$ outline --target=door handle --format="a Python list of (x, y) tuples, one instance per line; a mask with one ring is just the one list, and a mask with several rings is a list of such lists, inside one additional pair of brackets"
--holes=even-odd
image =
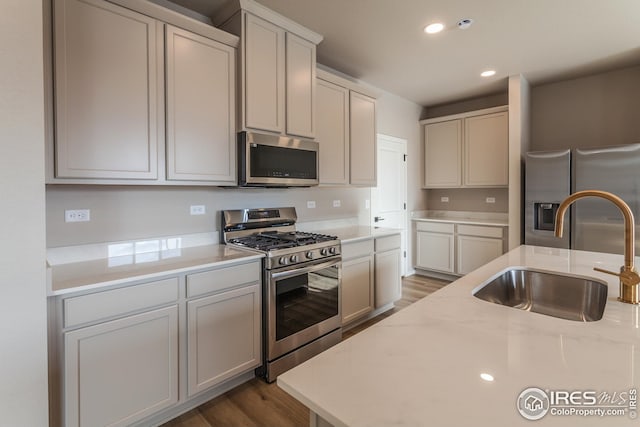
[(375, 217), (374, 218), (374, 222), (377, 222), (382, 221), (385, 219), (382, 217), (377, 216)]

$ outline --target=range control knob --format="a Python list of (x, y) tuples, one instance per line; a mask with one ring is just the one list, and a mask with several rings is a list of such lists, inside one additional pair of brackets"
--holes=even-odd
[(287, 259), (286, 257), (282, 257), (278, 259), (280, 260), (278, 261), (280, 265), (286, 265), (287, 263)]
[(326, 256), (328, 253), (328, 249), (326, 248), (322, 248), (320, 252), (321, 255)]
[(290, 258), (290, 262), (293, 263), (299, 262), (298, 261), (298, 255), (292, 255)]
[(329, 248), (330, 255), (331, 253), (332, 255), (336, 253), (336, 247), (333, 247)]
[(312, 251), (308, 251), (306, 254), (306, 258), (308, 259), (312, 259), (313, 257), (313, 253)]

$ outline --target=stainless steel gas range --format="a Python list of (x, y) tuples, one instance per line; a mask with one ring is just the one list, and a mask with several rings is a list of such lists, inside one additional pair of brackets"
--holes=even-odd
[(255, 371), (269, 382), (274, 381), (278, 375), (341, 341), (341, 305), (340, 301), (341, 273), (341, 246), (337, 236), (297, 231), (295, 225), (297, 218), (295, 207), (280, 208), (230, 210), (222, 211), (221, 218), (222, 239), (229, 246), (266, 254), (263, 263), (263, 365)]

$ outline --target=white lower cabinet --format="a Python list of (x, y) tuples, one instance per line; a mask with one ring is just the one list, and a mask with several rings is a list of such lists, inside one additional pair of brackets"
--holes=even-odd
[(401, 261), (401, 237), (399, 233), (396, 235), (375, 238), (375, 308), (379, 308), (396, 301), (401, 298), (401, 273), (400, 269)]
[(366, 316), (374, 310), (374, 243), (372, 238), (360, 241), (346, 243), (342, 243), (342, 260), (341, 306), (342, 324), (344, 325)]
[(458, 274), (467, 274), (503, 254), (503, 241), (500, 239), (481, 237), (469, 236), (457, 236), (457, 252), (458, 256), (457, 271)]
[(342, 325), (354, 325), (385, 310), (385, 307), (397, 300), (401, 297), (401, 245), (401, 234), (358, 240), (357, 242), (342, 242), (342, 282), (341, 289)]
[(188, 394), (191, 396), (260, 364), (260, 335), (261, 291), (259, 283), (252, 285), (187, 302), (188, 330)]
[(433, 222), (416, 222), (416, 258), (415, 267), (427, 270), (452, 274), (463, 275), (473, 271), (504, 253), (506, 227), (498, 226), (483, 226)]
[(79, 329), (64, 333), (64, 362), (65, 426), (125, 426), (144, 418), (178, 402), (178, 307), (174, 305), (163, 308)]
[(374, 294), (373, 282), (374, 280), (374, 261), (371, 255), (366, 256), (348, 261), (343, 262), (342, 277), (342, 323), (346, 324), (369, 313), (373, 310)]
[(201, 402), (225, 391), (233, 383), (253, 374), (253, 369), (261, 364), (261, 259), (252, 260), (171, 276), (144, 283), (133, 282), (121, 287), (53, 297), (49, 300), (49, 358), (51, 393), (51, 427), (73, 427), (155, 425), (190, 408), (196, 398)]
[(504, 238), (503, 227), (492, 227), (460, 224), (457, 227), (457, 274), (466, 274), (476, 269), (503, 254), (504, 252)]
[(419, 222), (416, 226), (417, 231), (416, 246), (416, 267), (450, 273), (455, 272), (455, 252), (454, 247), (455, 243), (454, 232), (454, 224), (449, 224)]

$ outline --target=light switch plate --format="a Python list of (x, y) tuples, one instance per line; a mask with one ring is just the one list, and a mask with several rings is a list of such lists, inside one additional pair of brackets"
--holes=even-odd
[(310, 209), (315, 209), (316, 207), (316, 202), (314, 201), (307, 201), (307, 208)]
[(333, 206), (334, 208), (342, 206), (341, 205), (341, 200), (333, 200)]

